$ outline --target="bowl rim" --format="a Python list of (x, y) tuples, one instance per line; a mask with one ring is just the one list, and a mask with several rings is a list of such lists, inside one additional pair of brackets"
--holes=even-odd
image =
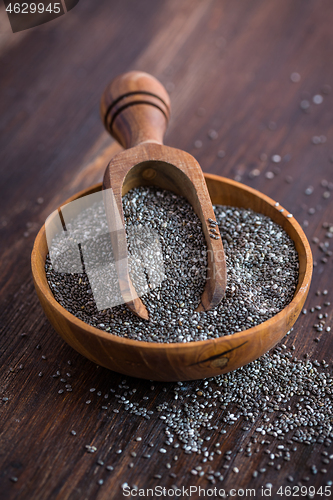
[[(242, 339), (251, 337), (254, 334), (260, 333), (260, 330), (269, 330), (273, 325), (289, 315), (307, 295), (312, 276), (313, 262), (310, 245), (304, 232), (299, 224), (294, 217), (286, 218), (291, 213), (284, 209), (281, 215), (285, 217), (297, 233), (303, 245), (306, 261), (305, 271), (301, 281), (297, 286), (298, 289), (290, 303), (278, 313), (267, 320), (257, 325), (245, 330), (221, 337), (204, 340), (187, 342), (174, 342), (170, 343), (160, 342), (151, 342), (126, 338), (117, 335), (110, 332), (106, 332), (90, 325), (77, 317), (62, 306), (57, 302), (47, 282), (45, 271), (42, 279), (39, 273), (38, 258), (38, 253), (42, 239), (45, 237), (45, 222), (36, 236), (31, 256), (31, 265), (34, 282), (36, 287), (54, 309), (70, 323), (80, 329), (86, 331), (102, 340), (131, 347), (140, 347), (145, 349), (158, 350), (162, 350), (166, 348), (173, 350), (193, 349), (194, 346), (209, 346), (217, 343), (222, 344), (227, 341), (230, 337)], [(214, 181), (222, 182), (243, 190), (258, 197), (271, 206), (276, 210), (276, 202), (271, 198), (257, 190), (241, 183), (219, 175), (204, 173), (204, 178)], [(87, 192), (95, 192), (102, 189), (102, 182), (95, 184), (76, 193), (61, 204), (60, 207), (87, 194)], [(283, 208), (279, 203), (279, 210)]]

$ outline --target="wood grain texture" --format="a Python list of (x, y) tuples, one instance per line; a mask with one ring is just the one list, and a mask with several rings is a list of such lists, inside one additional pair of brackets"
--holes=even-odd
[(120, 290), (125, 304), (137, 315), (147, 320), (148, 312), (142, 300), (138, 297), (129, 275), (127, 245), (122, 204), (122, 196), (136, 186), (151, 185), (170, 190), (187, 198), (201, 221), (207, 245), (207, 267), (206, 282), (197, 311), (207, 311), (219, 304), (224, 295), (227, 281), (225, 256), (221, 238), (211, 238), (209, 220), (215, 220), (214, 212), (200, 165), (192, 156), (180, 150), (164, 146), (163, 140), (170, 113), (170, 103), (168, 94), (160, 82), (147, 73), (132, 71), (117, 77), (106, 87), (101, 100), (101, 116), (106, 128), (127, 150), (119, 154), (111, 160), (105, 172), (103, 183), (104, 195), (103, 195)]
[[(282, 0), (268, 2), (264, 0), (208, 0), (201, 2), (168, 0), (158, 3), (147, 0), (132, 3), (125, 0), (90, 2), (82, 0), (70, 13), (44, 26), (24, 32), (24, 38), (13, 40), (13, 33), (6, 33), (8, 45), (1, 44), (0, 119), (1, 182), (0, 211), (1, 425), (0, 448), (0, 492), (6, 500), (120, 499), (120, 485), (125, 482), (143, 487), (182, 485), (208, 486), (206, 479), (192, 476), (189, 471), (198, 464), (198, 456), (180, 453), (178, 462), (157, 452), (165, 440), (163, 421), (154, 415), (149, 421), (126, 412), (114, 413), (120, 406), (108, 390), (118, 391), (124, 376), (97, 366), (76, 352), (54, 332), (39, 303), (31, 277), (30, 260), (34, 239), (47, 216), (73, 194), (101, 182), (109, 159), (120, 150), (103, 130), (97, 105), (106, 82), (122, 72), (137, 69), (151, 73), (171, 92), (173, 107), (165, 143), (194, 155), (205, 172), (239, 180), (280, 202), (298, 219), (311, 243), (315, 264), (311, 288), (305, 306), (309, 310), (319, 304), (328, 315), (326, 325), (333, 326), (332, 308), (323, 306), (326, 301), (333, 303), (333, 259), (311, 240), (331, 243), (323, 223), (333, 223), (332, 190), (320, 185), (323, 180), (332, 183), (333, 95), (322, 93), (333, 83), (332, 48), (333, 3), (329, 0)], [(330, 463), (326, 473), (311, 474), (311, 464), (322, 468), (321, 446), (297, 446), (290, 462), (281, 461), (281, 471), (267, 465), (268, 457), (256, 452), (249, 459), (238, 453), (228, 464), (230, 469), (223, 469), (225, 452), (246, 446), (253, 429), (245, 433), (238, 424), (229, 427), (224, 437), (214, 432), (210, 443), (221, 442), (222, 456), (215, 457), (211, 467), (224, 473), (223, 488), (259, 488), (270, 481), (275, 487), (295, 485), (306, 475), (317, 489), (333, 476)], [(283, 341), (287, 347), (296, 346), (292, 356), (328, 361), (332, 367), (333, 345), (331, 333), (318, 334), (312, 326), (318, 321), (316, 312), (300, 316), (291, 335)], [(135, 400), (153, 412), (164, 400), (176, 405), (173, 383), (153, 383), (126, 377), (128, 385), (137, 389)], [(61, 376), (72, 384), (73, 392), (57, 393), (64, 388)], [(115, 467), (113, 473), (96, 464), (97, 458)], [(326, 135), (326, 143), (312, 144), (312, 136)], [(325, 101), (316, 106), (311, 98), (319, 92)], [(85, 452), (86, 444), (97, 446), (95, 455)], [(300, 83), (290, 82), (292, 72), (300, 73)], [(253, 471), (265, 467), (267, 471), (252, 479)], [(283, 158), (278, 165), (270, 160), (276, 153)], [(103, 410), (105, 394), (109, 394), (109, 410)], [(299, 107), (302, 100), (310, 102), (306, 112)], [(185, 393), (198, 387), (188, 381)], [(0, 8), (1, 26), (8, 22)], [(304, 194), (307, 187), (314, 186), (312, 195)], [(146, 453), (153, 455), (150, 461), (141, 457)], [(232, 467), (237, 466), (241, 473), (233, 474)], [(273, 172), (274, 178), (266, 178), (266, 172)], [(259, 176), (248, 176), (256, 168)], [(328, 295), (315, 294), (327, 289)], [(59, 369), (61, 377), (52, 378)], [(15, 475), (18, 483), (9, 481)], [(215, 414), (220, 426), (220, 413)]]

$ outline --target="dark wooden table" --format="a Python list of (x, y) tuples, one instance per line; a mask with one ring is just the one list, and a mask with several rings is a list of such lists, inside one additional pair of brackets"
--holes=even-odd
[[(134, 400), (143, 403), (155, 412), (149, 421), (123, 411), (118, 414), (111, 411), (119, 406), (111, 393), (126, 378), (94, 365), (64, 343), (46, 320), (35, 293), (30, 268), (30, 255), (36, 233), (50, 212), (72, 194), (101, 180), (108, 158), (114, 150), (99, 118), (99, 98), (109, 79), (132, 68), (150, 72), (164, 83), (172, 96), (172, 117), (165, 143), (193, 153), (205, 171), (234, 178), (260, 190), (286, 206), (302, 224), (309, 238), (332, 244), (322, 223), (333, 222), (333, 94), (329, 86), (333, 84), (333, 4), (331, 0), (190, 0), (178, 1), (83, 0), (68, 14), (42, 26), (13, 35), (1, 6), (0, 73), (1, 184), (0, 211), (1, 258), (0, 269), (1, 327), (0, 444), (0, 499), (122, 499), (121, 484), (126, 482), (137, 487), (211, 485), (205, 479), (192, 476), (189, 471), (199, 463), (199, 456), (180, 453), (178, 462), (157, 452), (165, 440), (163, 423), (154, 409), (164, 400), (173, 401), (173, 384), (159, 384), (127, 378), (127, 386), (138, 388)], [(326, 465), (328, 472), (311, 475), (310, 468), (315, 463), (320, 470), (322, 446), (316, 445), (299, 445), (290, 462), (283, 462), (280, 472), (274, 466), (253, 480), (252, 472), (269, 460), (262, 453), (249, 459), (237, 457), (238, 476), (230, 468), (219, 488), (255, 488), (259, 497), (262, 485), (271, 482), (276, 487), (296, 484), (309, 474), (308, 485), (323, 486), (333, 477), (332, 465)], [(317, 334), (313, 328), (314, 314), (301, 315), (287, 343), (296, 345), (296, 357), (309, 353), (312, 359), (327, 360), (332, 370), (333, 333)], [(333, 300), (333, 270), (330, 252), (326, 256), (317, 243), (311, 243), (316, 264), (306, 308)], [(229, 429), (221, 446), (222, 454), (210, 463), (215, 471), (222, 468), (224, 452), (245, 444), (239, 425)], [(73, 388), (72, 392), (57, 393), (65, 384), (52, 376), (58, 372)], [(86, 453), (85, 444), (97, 447), (96, 453)], [(322, 104), (313, 103), (313, 95), (323, 95)], [(332, 308), (328, 308), (327, 326), (332, 324)], [(292, 73), (299, 73), (301, 81), (291, 82)], [(274, 154), (282, 157), (280, 164), (270, 160)], [(152, 459), (141, 458), (150, 449)], [(104, 465), (114, 465), (114, 471), (107, 471)], [(315, 293), (327, 289), (327, 297)], [(287, 482), (288, 474), (294, 477), (294, 483)], [(133, 440), (135, 436), (143, 436), (142, 442)], [(312, 195), (304, 193), (312, 185)], [(109, 410), (101, 409), (106, 400)]]

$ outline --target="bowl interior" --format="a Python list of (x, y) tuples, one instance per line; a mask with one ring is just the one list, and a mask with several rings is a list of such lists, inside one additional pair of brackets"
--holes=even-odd
[[(312, 256), (310, 247), (306, 237), (301, 227), (293, 217), (287, 218), (289, 212), (285, 209), (281, 213), (281, 205), (275, 206), (276, 202), (262, 193), (242, 184), (232, 180), (211, 174), (205, 174), (205, 178), (209, 192), (213, 205), (228, 205), (252, 210), (270, 217), (273, 221), (277, 223), (284, 229), (294, 242), (299, 258), (299, 276), (297, 288), (294, 297), (303, 285), (311, 279), (312, 267)], [(85, 207), (81, 204), (72, 204), (73, 208), (71, 214), (74, 217), (79, 214), (82, 209), (96, 201), (94, 197), (90, 203), (87, 196), (102, 191), (102, 184), (100, 183), (82, 191), (69, 198), (62, 206), (80, 198), (85, 198), (87, 201)], [(58, 209), (52, 213), (48, 219), (49, 229), (51, 238), (56, 232), (59, 226), (53, 222), (58, 216)], [(43, 270), (46, 257), (48, 251), (46, 241), (41, 242), (41, 248), (43, 256)], [(44, 284), (48, 285), (46, 278), (45, 272), (41, 272), (44, 277)], [(127, 188), (126, 192), (134, 186)]]

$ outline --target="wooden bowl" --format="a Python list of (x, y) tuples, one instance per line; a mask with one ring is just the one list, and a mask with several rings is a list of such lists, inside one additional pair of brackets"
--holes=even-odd
[[(55, 299), (48, 285), (45, 270), (45, 262), (48, 251), (44, 225), (40, 230), (36, 238), (32, 254), (32, 270), (36, 291), (44, 311), (54, 328), (67, 343), (84, 356), (97, 364), (126, 375), (160, 381), (174, 381), (200, 379), (214, 376), (234, 370), (256, 359), (274, 346), (290, 330), (300, 313), (308, 293), (312, 274), (312, 256), (310, 246), (302, 229), (293, 217), (287, 218), (289, 212), (285, 210), (281, 213), (272, 199), (253, 189), (237, 182), (216, 175), (204, 174), (213, 205), (218, 204), (248, 208), (268, 216), (285, 230), (294, 242), (299, 258), (299, 276), (298, 285), (293, 299), (281, 312), (259, 325), (231, 335), (198, 342), (165, 344), (161, 343), (153, 343), (127, 339), (100, 330), (85, 323), (64, 309)], [(66, 203), (100, 190), (102, 186), (98, 184), (73, 196)]]

